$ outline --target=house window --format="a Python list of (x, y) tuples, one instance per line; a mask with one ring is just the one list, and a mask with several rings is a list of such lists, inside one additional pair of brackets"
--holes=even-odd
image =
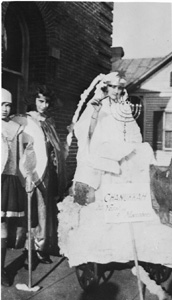
[(163, 148), (167, 150), (172, 150), (172, 111), (165, 111), (163, 115)]
[(165, 111), (155, 111), (154, 114), (154, 121), (153, 140), (153, 146), (154, 150), (172, 150), (172, 111), (167, 111), (163, 110)]
[(172, 87), (172, 72), (170, 72), (170, 87)]

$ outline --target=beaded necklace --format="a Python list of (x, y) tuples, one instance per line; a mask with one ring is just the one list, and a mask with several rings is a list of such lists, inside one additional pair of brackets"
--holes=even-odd
[[(132, 122), (134, 121), (130, 107), (128, 103), (128, 102), (121, 101), (115, 100), (111, 100), (113, 99), (109, 98), (109, 103), (110, 113), (113, 118), (114, 119), (119, 122), (122, 122), (124, 125), (123, 129), (121, 130), (120, 126), (118, 126), (118, 129), (123, 132), (124, 137), (124, 141), (126, 141), (126, 135), (127, 131), (126, 130), (127, 124), (128, 122)], [(112, 106), (115, 107), (115, 111), (112, 110)], [(116, 104), (114, 105), (113, 106), (113, 101)]]

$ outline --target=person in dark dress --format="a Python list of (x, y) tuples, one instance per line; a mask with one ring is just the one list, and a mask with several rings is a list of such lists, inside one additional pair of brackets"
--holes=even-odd
[[(65, 163), (66, 151), (61, 142), (57, 134), (53, 118), (46, 115), (47, 109), (51, 106), (53, 99), (51, 91), (45, 85), (40, 85), (36, 88), (35, 97), (35, 108), (30, 110), (28, 109), (27, 115), (33, 118), (39, 125), (43, 131), (45, 138), (47, 157), (47, 163), (43, 178), (41, 178), (39, 183), (34, 190), (32, 197), (32, 220), (33, 250), (32, 248), (34, 258), (36, 257), (39, 261), (46, 264), (51, 262), (50, 255), (58, 255), (57, 226), (57, 203), (63, 199), (66, 186)], [(27, 248), (27, 242), (26, 244), (26, 250)]]
[[(12, 96), (10, 92), (2, 88), (1, 91), (1, 123), (2, 127), (1, 134), (1, 284), (4, 286), (10, 286), (10, 282), (9, 277), (4, 267), (5, 263), (6, 251), (8, 245), (7, 243), (10, 236), (14, 234), (15, 229), (18, 226), (22, 226), (23, 222), (24, 214), (24, 205), (26, 197), (26, 193), (24, 187), (22, 187), (18, 174), (18, 166), (20, 153), (20, 149), (22, 145), (21, 137), (22, 138), (23, 127), (10, 119), (10, 115), (12, 102)], [(11, 229), (11, 220), (14, 226)], [(15, 245), (12, 246), (15, 248)]]

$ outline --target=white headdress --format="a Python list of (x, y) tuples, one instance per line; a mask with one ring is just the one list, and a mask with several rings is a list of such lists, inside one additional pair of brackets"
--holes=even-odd
[(69, 133), (67, 137), (67, 142), (68, 146), (70, 146), (72, 139), (73, 134), (73, 130), (74, 126), (78, 119), (79, 115), (80, 112), (88, 96), (95, 86), (96, 86), (95, 93), (96, 94), (98, 90), (107, 85), (108, 81), (109, 82), (116, 85), (122, 86), (124, 87), (126, 83), (126, 80), (120, 77), (119, 73), (117, 72), (112, 72), (106, 75), (104, 74), (99, 74), (92, 82), (88, 88), (81, 94), (81, 98), (79, 102), (76, 110), (72, 119), (72, 122), (70, 126), (68, 127)]
[(103, 81), (102, 79), (103, 83), (112, 83), (112, 84), (125, 87), (126, 83), (126, 81), (123, 77), (122, 79), (120, 75), (118, 72), (112, 72), (104, 76)]
[(12, 97), (11, 93), (7, 90), (3, 88), (1, 88), (1, 103), (5, 102), (6, 103), (12, 103)]

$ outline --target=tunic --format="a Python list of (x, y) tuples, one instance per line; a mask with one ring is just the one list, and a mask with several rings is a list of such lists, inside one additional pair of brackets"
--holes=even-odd
[(1, 187), (1, 217), (24, 217), (24, 211), (26, 195), (25, 190), (22, 186), (18, 176), (18, 172), (19, 150), (19, 135), (21, 132), (21, 126), (11, 120), (6, 121), (2, 120), (2, 131), (1, 138), (3, 142), (2, 153), (2, 164)]

